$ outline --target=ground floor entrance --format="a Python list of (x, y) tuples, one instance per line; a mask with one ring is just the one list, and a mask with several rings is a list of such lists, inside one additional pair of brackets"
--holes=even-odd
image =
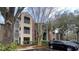
[(23, 44), (30, 44), (30, 37), (24, 37), (23, 40)]

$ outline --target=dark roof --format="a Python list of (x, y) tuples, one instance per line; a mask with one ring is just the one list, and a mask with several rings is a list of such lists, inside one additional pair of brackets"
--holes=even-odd
[(5, 25), (2, 23), (0, 23), (0, 25)]

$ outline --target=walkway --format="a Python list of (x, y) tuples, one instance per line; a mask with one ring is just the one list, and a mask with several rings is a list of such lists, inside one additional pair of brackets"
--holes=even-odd
[(28, 46), (30, 47), (22, 48), (16, 49), (17, 51), (21, 51), (26, 50), (35, 49), (34, 46)]

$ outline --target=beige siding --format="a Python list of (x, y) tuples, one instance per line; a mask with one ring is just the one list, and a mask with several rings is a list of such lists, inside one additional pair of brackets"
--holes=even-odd
[[(32, 41), (32, 17), (26, 13), (22, 13), (21, 15), (21, 19), (19, 23), (21, 28), (21, 30), (19, 32), (19, 37), (21, 37), (21, 43), (23, 46), (23, 43), (24, 39), (22, 38), (26, 37), (30, 37), (30, 41)], [(30, 34), (24, 34), (24, 27), (30, 27)], [(24, 22), (24, 18), (25, 16), (30, 18), (30, 24), (25, 24)]]

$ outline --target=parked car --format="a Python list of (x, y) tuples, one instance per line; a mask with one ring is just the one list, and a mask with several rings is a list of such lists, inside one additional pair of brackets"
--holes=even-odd
[(79, 48), (79, 41), (70, 41), (77, 44), (78, 46), (78, 50)]
[(74, 43), (75, 43), (79, 45), (79, 42), (77, 41), (70, 41)]
[(77, 44), (70, 41), (68, 41), (56, 40), (52, 41), (54, 40), (52, 40), (48, 42), (49, 48), (61, 50), (68, 51), (74, 51), (78, 50), (78, 45)]

